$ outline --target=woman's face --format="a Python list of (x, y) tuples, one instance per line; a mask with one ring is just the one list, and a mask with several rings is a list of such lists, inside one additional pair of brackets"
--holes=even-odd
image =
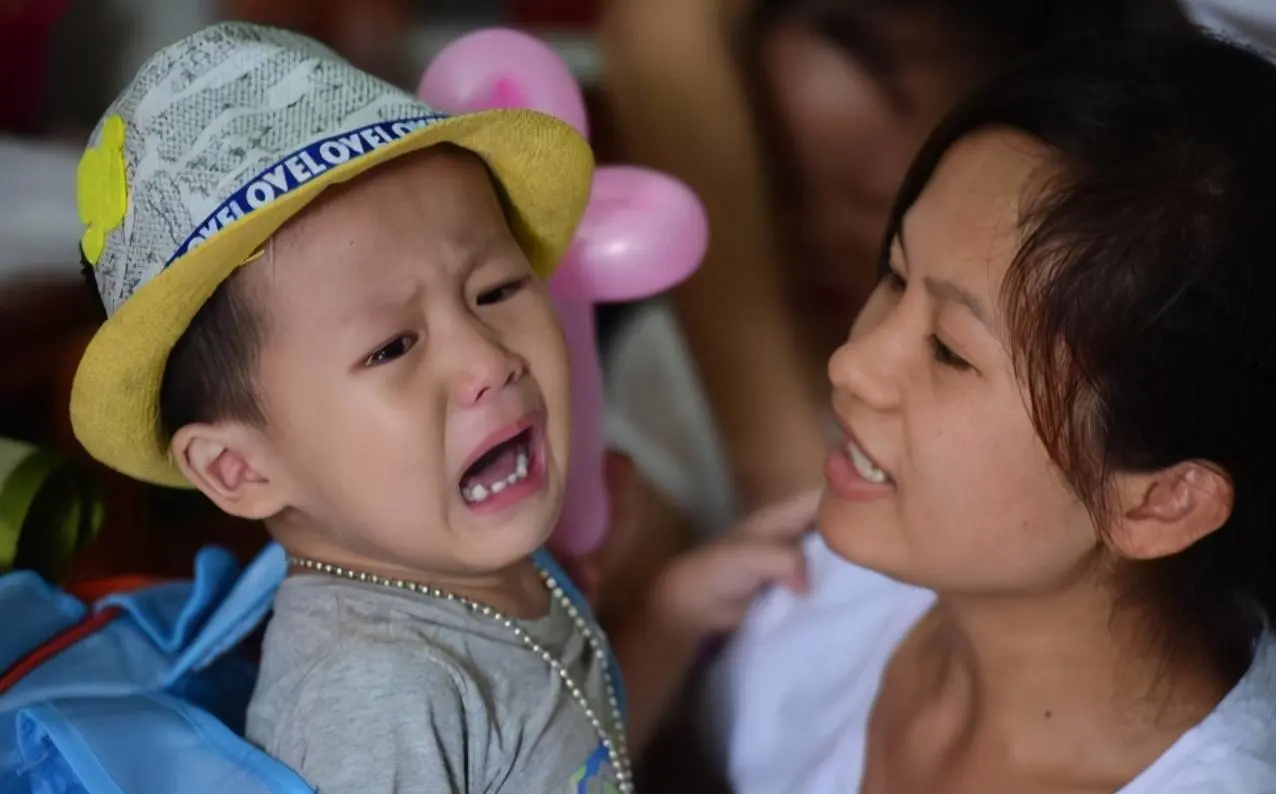
[(1025, 135), (1004, 131), (986, 131), (969, 136), (951, 149), (904, 220), (890, 251), (892, 274), (879, 284), (847, 340), (829, 361), (833, 409), (846, 434), (826, 460), (827, 487), (819, 518), (819, 529), (835, 553), (890, 576), (947, 593), (986, 594), (1057, 589), (1090, 573), (1101, 547), (1090, 515), (1065, 484), (1030, 421), (1021, 384), (1013, 369), (998, 299), (1001, 283), (1019, 243), (1020, 206), (1049, 161), (1042, 145)]
[[(927, 134), (973, 80), (973, 71), (949, 59), (934, 58), (929, 65), (920, 57), (901, 59), (890, 96), (881, 80), (831, 44), (797, 26), (779, 26), (764, 40), (763, 57), (773, 107), (779, 116), (779, 131), (792, 154), (800, 196), (796, 205), (784, 207), (802, 249), (796, 276), (804, 310), (817, 312), (841, 334), (847, 316), (852, 316), (872, 290), (878, 253), (893, 199), (910, 163)], [(884, 33), (909, 42), (910, 52), (936, 52), (942, 44), (934, 27), (919, 20), (900, 20)]]

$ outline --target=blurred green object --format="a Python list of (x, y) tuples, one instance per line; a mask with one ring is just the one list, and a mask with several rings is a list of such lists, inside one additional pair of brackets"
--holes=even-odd
[(52, 582), (61, 582), (76, 556), (96, 538), (103, 524), (104, 506), (101, 494), (89, 476), (71, 461), (53, 452), (22, 442), (0, 437), (0, 572), (18, 569), (33, 570)]

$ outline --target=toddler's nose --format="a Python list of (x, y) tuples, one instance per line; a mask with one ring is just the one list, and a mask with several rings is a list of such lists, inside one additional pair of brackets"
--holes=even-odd
[(520, 357), (495, 342), (485, 339), (476, 339), (474, 344), (460, 352), (458, 369), (453, 384), (453, 399), (460, 405), (474, 405), (501, 392), (503, 388), (519, 380), (525, 372), (525, 364)]

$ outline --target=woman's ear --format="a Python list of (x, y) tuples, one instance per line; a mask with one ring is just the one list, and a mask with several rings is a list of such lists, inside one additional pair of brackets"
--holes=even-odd
[(233, 422), (191, 424), (181, 428), (174, 434), (170, 447), (171, 454), (184, 475), (226, 514), (250, 520), (261, 520), (277, 514), (288, 505), (281, 483), (271, 477), (266, 444), (260, 432), (242, 423)]
[(1204, 461), (1186, 461), (1150, 474), (1121, 475), (1117, 483), (1121, 512), (1118, 525), (1111, 534), (1110, 541), (1117, 551), (1129, 559), (1148, 560), (1167, 557), (1184, 550), (1222, 526), (1231, 515), (1234, 503), (1234, 489), (1231, 479), (1221, 468)]

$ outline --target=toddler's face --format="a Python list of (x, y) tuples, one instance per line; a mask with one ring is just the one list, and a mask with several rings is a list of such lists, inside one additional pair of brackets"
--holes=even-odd
[(266, 418), (264, 457), (273, 485), (285, 492), (298, 533), (284, 541), (296, 552), (456, 574), (492, 571), (508, 565), (539, 547), (557, 520), (564, 485), (569, 441), (569, 378), (565, 344), (549, 299), (511, 233), (487, 171), (476, 157), (451, 150), (430, 150), (381, 169), (321, 200), (279, 235), (268, 254), (247, 268), (247, 289), (266, 322), (257, 383)]

